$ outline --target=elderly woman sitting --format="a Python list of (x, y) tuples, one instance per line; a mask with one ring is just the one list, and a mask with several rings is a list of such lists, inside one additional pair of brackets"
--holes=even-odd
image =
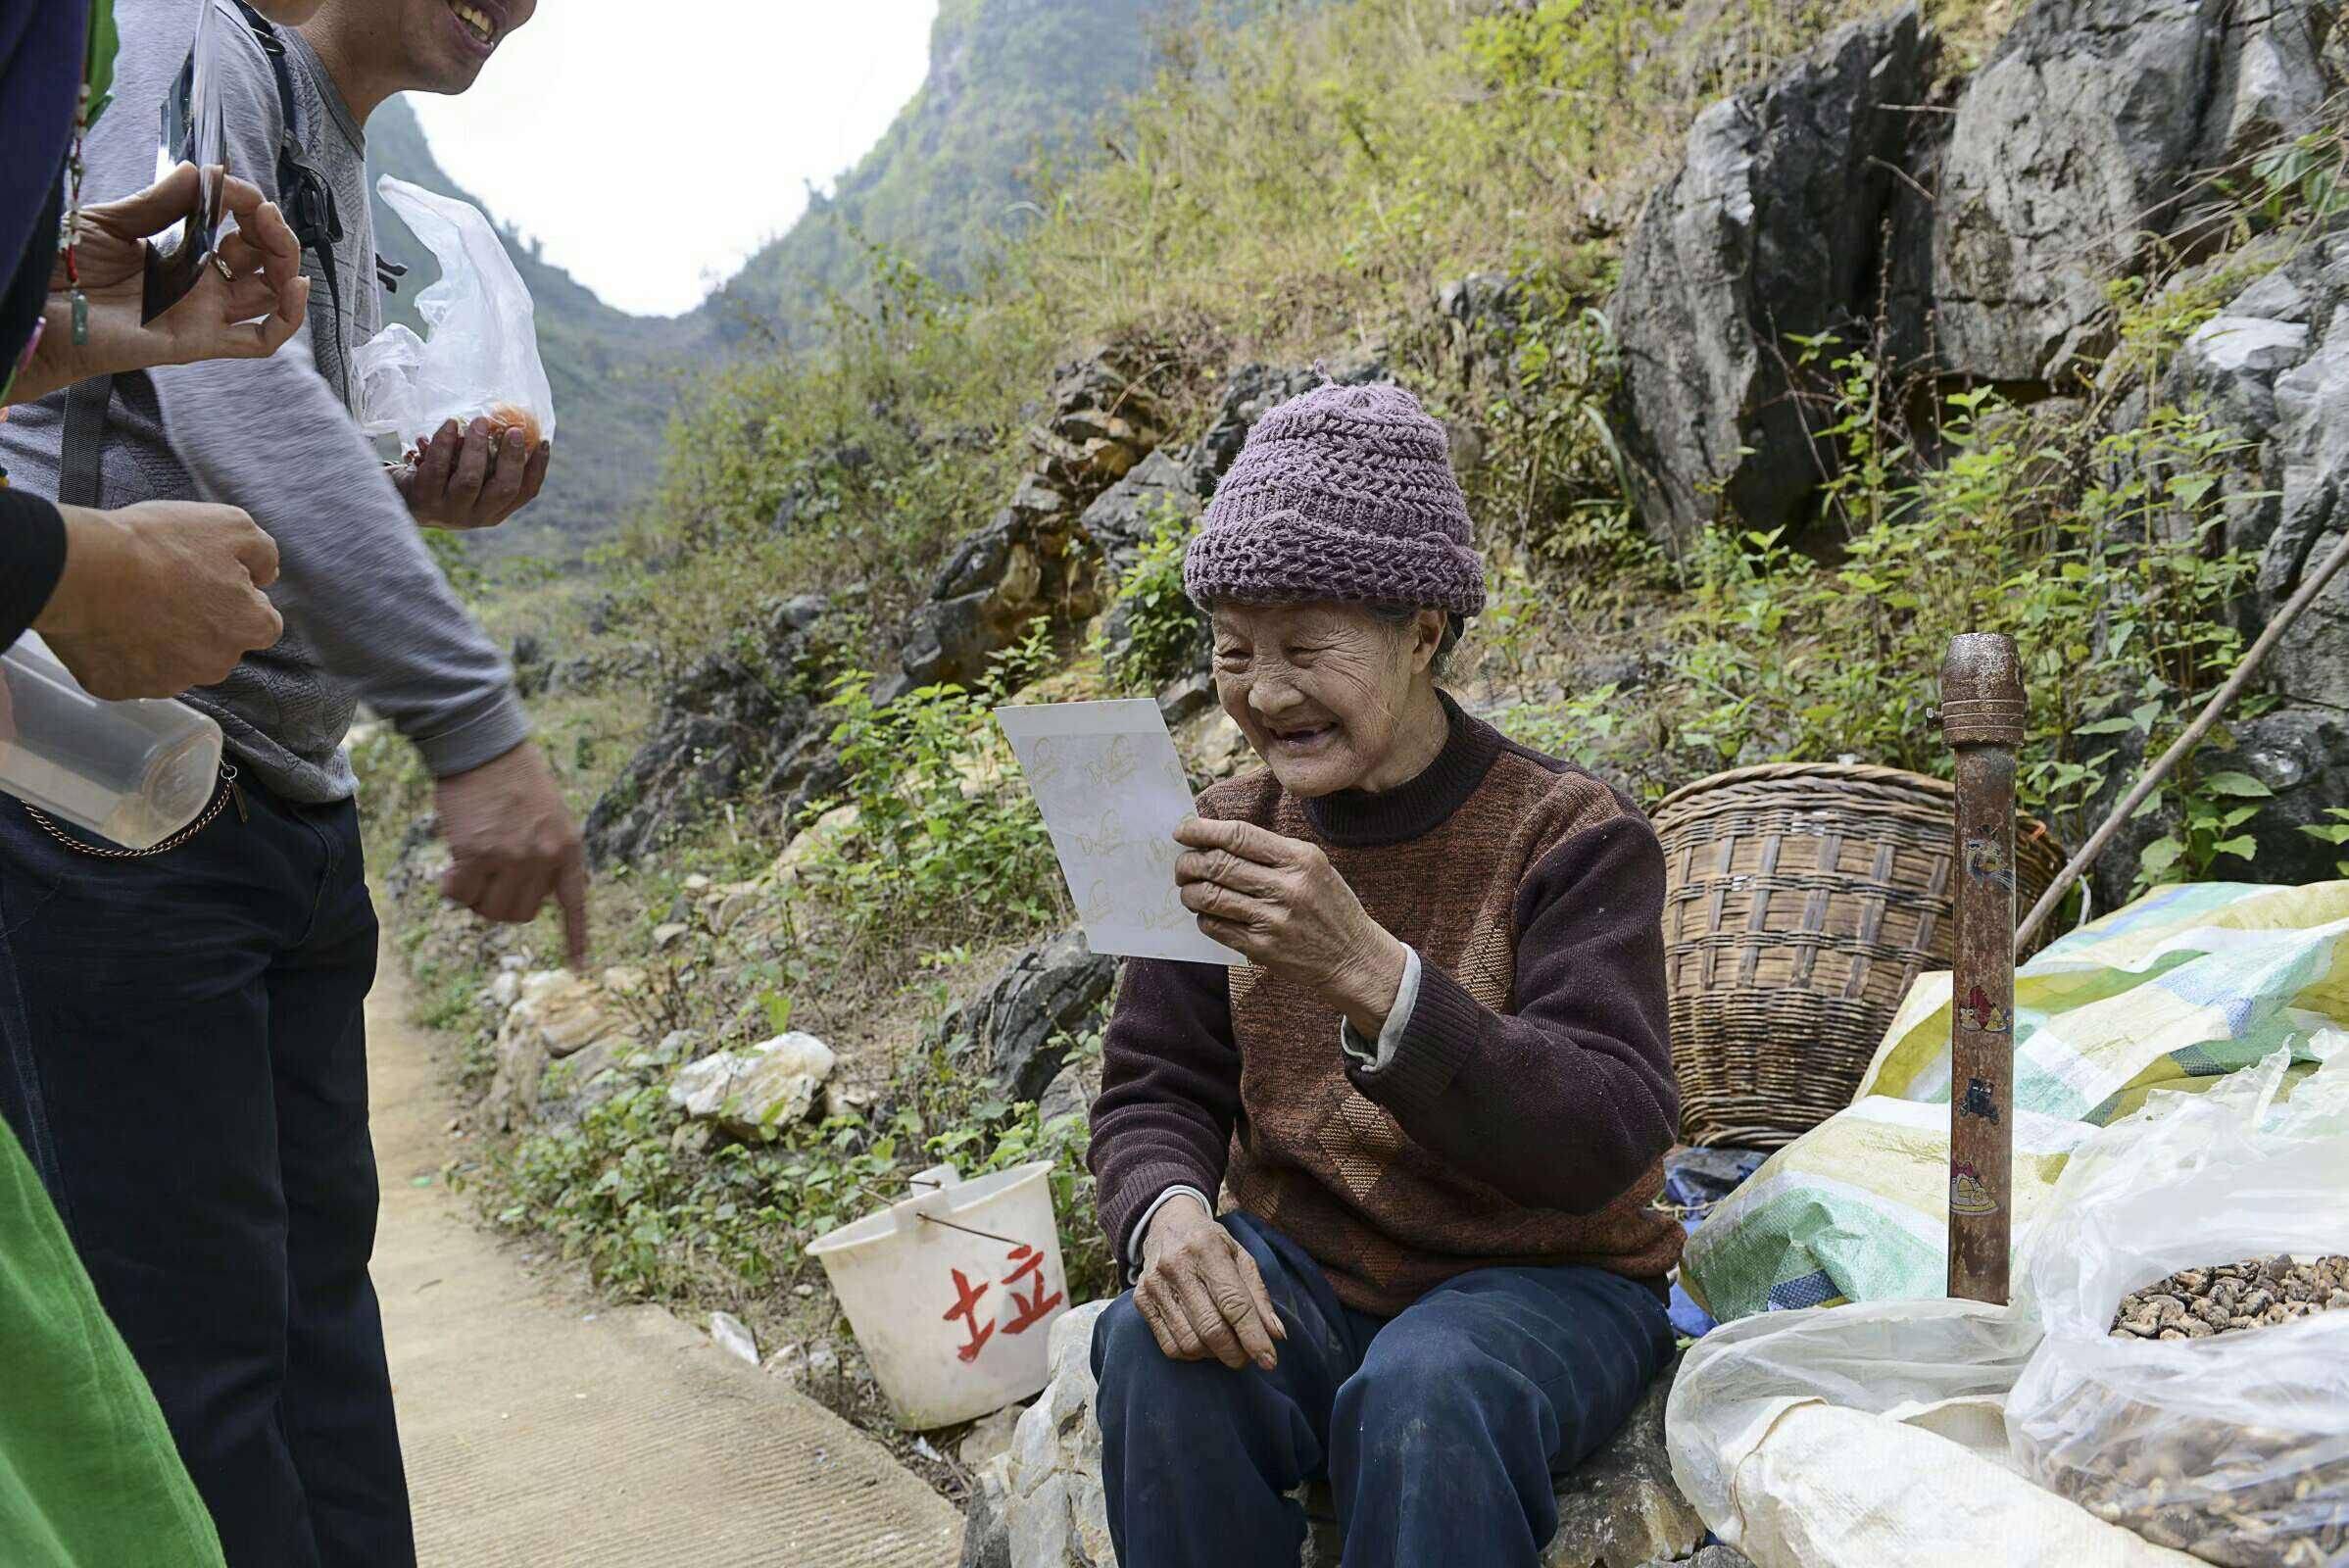
[(1109, 1525), (1124, 1568), (1295, 1568), (1306, 1525), (1294, 1489), (1326, 1476), (1344, 1528), (1346, 1568), (1531, 1565), (1557, 1524), (1552, 1481), (1616, 1430), (1672, 1350), (1664, 1283), (1683, 1235), (1651, 1202), (1676, 1124), (1660, 928), (1664, 863), (1655, 834), (1629, 799), (1576, 767), (1523, 749), (1465, 713), (1435, 682), (1463, 618), (1483, 608), (1483, 576), (1442, 428), (1398, 388), (1324, 386), (1267, 414), (1217, 493), (1185, 564), (1188, 591), (1211, 612), (1218, 695), (1267, 766), (1207, 792), (1175, 871), (1201, 930), (1248, 959), (1241, 968), (1135, 959), (1110, 1025), (1091, 1154), (1102, 1219), (1136, 1284), (1100, 1319), (1093, 1346)]

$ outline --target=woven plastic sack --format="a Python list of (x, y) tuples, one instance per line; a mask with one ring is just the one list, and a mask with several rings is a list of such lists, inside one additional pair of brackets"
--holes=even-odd
[(2195, 1568), (2195, 1559), (2148, 1543), (2039, 1488), (2014, 1470), (2001, 1412), (2008, 1390), (2038, 1340), (2032, 1325), (2008, 1309), (1940, 1298), (1762, 1314), (1720, 1329), (1688, 1351), (1667, 1408), (1668, 1450), (1676, 1480), (1710, 1530), (1761, 1568)]
[[(2200, 883), (2161, 889), (2050, 946), (2022, 968), (2016, 981), (2013, 1200), (2018, 1243), (2043, 1209), (2074, 1147), (2140, 1106), (2155, 1090), (2202, 1090), (2284, 1048), (2303, 1072), (2327, 1055), (2349, 1025), (2349, 880), (2295, 887)], [(1690, 1240), (1680, 1274), (1688, 1293), (1722, 1323), (1764, 1310), (1941, 1295), (1945, 1286), (1951, 977), (1944, 971), (1919, 977), (1848, 1108), (1772, 1155), (1756, 1175), (1716, 1206)]]
[(496, 232), (480, 212), (463, 202), (384, 174), (377, 191), (436, 258), (442, 274), (416, 301), (430, 333), (422, 339), (403, 323), (393, 323), (354, 352), (362, 428), (370, 436), (393, 435), (412, 448), (448, 420), (487, 416), (499, 432), (518, 426), (531, 447), (555, 434), (556, 415), (535, 333), (533, 301)]
[(2154, 1541), (2234, 1568), (2289, 1568), (2349, 1563), (2349, 1307), (2207, 1338), (2155, 1342), (2108, 1334), (2122, 1298), (2179, 1270), (2288, 1253), (2302, 1261), (2349, 1253), (2349, 1061), (2335, 1059), (2281, 1098), (2289, 1060), (2283, 1053), (2203, 1095), (2158, 1094), (2140, 1115), (2109, 1129), (2074, 1157), (2026, 1251), (2017, 1306), (2036, 1319), (2044, 1335), (2007, 1403), (2013, 1454), (2039, 1482)]

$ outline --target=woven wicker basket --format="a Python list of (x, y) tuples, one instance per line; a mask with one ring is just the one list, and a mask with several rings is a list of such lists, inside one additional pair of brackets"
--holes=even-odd
[[(1884, 1033), (1920, 971), (1949, 966), (1954, 949), (1954, 902), (1951, 890), (1954, 789), (1949, 783), (1883, 766), (1788, 763), (1742, 768), (1698, 781), (1670, 795), (1652, 813), (1667, 858), (1665, 928), (1674, 1054), (1683, 1102), (1683, 1135), (1690, 1144), (1778, 1148), (1847, 1105)], [(2042, 824), (2018, 821), (2019, 906), (2028, 908), (2061, 869), (2064, 857)]]

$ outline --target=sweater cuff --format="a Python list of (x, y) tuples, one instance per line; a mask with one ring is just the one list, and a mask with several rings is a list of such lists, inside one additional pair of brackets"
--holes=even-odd
[(1119, 1179), (1101, 1216), (1114, 1248), (1121, 1274), (1136, 1266), (1144, 1220), (1148, 1219), (1155, 1202), (1171, 1189), (1187, 1186), (1205, 1193), (1219, 1184), (1214, 1177), (1188, 1164), (1168, 1161), (1145, 1166)]
[(444, 779), (469, 771), (507, 755), (529, 739), (532, 726), (511, 686), (499, 690), (489, 701), (474, 708), (455, 725), (429, 734), (408, 735), (434, 779)]
[(1356, 1088), (1367, 1098), (1402, 1117), (1431, 1107), (1449, 1086), (1475, 1049), (1484, 1031), (1488, 1012), (1455, 979), (1438, 966), (1423, 966), (1414, 1006), (1391, 1060), (1371, 1069), (1349, 1060), (1346, 1070)]
[(1353, 1027), (1350, 1019), (1341, 1018), (1341, 1046), (1346, 1053), (1366, 1068), (1384, 1068), (1393, 1060), (1413, 1012), (1420, 981), (1422, 961), (1415, 949), (1406, 944), (1403, 973), (1384, 1023), (1375, 1041), (1366, 1041)]

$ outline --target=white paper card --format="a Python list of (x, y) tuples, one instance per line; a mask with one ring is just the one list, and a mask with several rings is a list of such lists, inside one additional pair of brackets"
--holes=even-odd
[(1247, 960), (1200, 933), (1176, 892), (1172, 862), (1182, 851), (1171, 835), (1196, 807), (1172, 741), (1155, 701), (1134, 700), (1005, 707), (994, 710), (1028, 777), (1093, 953), (1236, 965)]

